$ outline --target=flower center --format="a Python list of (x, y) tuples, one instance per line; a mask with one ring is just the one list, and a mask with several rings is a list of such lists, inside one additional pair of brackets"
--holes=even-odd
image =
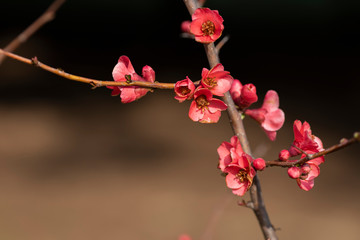
[(185, 96), (191, 92), (191, 91), (188, 87), (184, 86), (182, 86), (179, 88), (179, 92), (183, 95)]
[(206, 36), (213, 35), (215, 30), (215, 24), (209, 20), (207, 21), (202, 24), (202, 28), (201, 29), (203, 33), (203, 36)]
[(246, 171), (242, 170), (240, 170), (239, 173), (236, 174), (236, 178), (242, 183), (247, 180), (248, 180), (248, 175)]
[(206, 108), (210, 103), (207, 100), (205, 96), (206, 95), (202, 95), (198, 97), (197, 96), (196, 101), (197, 107), (200, 109)]
[(217, 81), (215, 77), (212, 78), (210, 77), (204, 79), (205, 84), (206, 84), (211, 87), (213, 87), (217, 86)]

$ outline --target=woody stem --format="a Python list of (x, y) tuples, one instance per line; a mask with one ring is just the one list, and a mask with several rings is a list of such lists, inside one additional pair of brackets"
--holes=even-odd
[[(253, 183), (250, 189), (250, 194), (254, 207), (252, 208), (257, 218), (262, 230), (265, 239), (278, 240), (277, 236), (268, 216), (263, 199), (261, 189), (260, 182), (256, 174), (254, 178)], [(230, 122), (234, 132), (239, 139), (244, 151), (251, 156), (251, 151), (241, 116), (242, 113), (238, 111), (233, 100), (232, 101), (231, 94), (228, 92), (224, 94), (223, 100), (228, 106), (227, 110)], [(211, 44), (204, 44), (204, 46), (208, 61), (211, 68), (220, 62), (218, 52), (214, 44), (210, 43)], [(184, 0), (184, 2), (191, 16), (198, 7), (198, 0)]]

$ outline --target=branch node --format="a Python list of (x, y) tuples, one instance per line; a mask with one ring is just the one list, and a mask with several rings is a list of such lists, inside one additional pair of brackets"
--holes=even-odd
[(93, 90), (97, 88), (99, 86), (92, 81), (89, 83), (92, 87), (91, 89)]
[(240, 206), (249, 208), (253, 210), (254, 209), (254, 205), (252, 201), (250, 201), (246, 202), (243, 198), (242, 200), (238, 202), (239, 207)]
[(126, 83), (128, 84), (132, 83), (131, 75), (125, 75)]
[(39, 62), (37, 57), (36, 56), (32, 58), (31, 59), (31, 63), (35, 66), (39, 66)]

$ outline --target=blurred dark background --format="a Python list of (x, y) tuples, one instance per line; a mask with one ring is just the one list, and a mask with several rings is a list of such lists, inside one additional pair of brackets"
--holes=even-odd
[[(205, 125), (191, 122), (187, 116), (189, 103), (177, 104), (171, 91), (154, 91), (135, 103), (123, 105), (118, 97), (110, 97), (110, 90), (103, 88), (93, 90), (85, 84), (70, 81), (7, 58), (0, 68), (0, 122), (1, 200), (0, 237), (7, 239), (176, 239), (179, 234), (186, 232), (199, 240), (215, 210), (223, 213), (213, 230), (213, 239), (231, 238), (262, 239), (256, 221), (249, 210), (239, 208), (216, 168), (217, 156), (215, 149), (224, 141), (229, 141), (232, 133), (224, 113), (219, 124)], [(276, 90), (280, 96), (280, 105), (286, 115), (286, 123), (278, 134), (278, 141), (270, 143), (256, 124), (246, 118), (245, 123), (255, 155), (271, 160), (275, 159), (279, 150), (287, 148), (292, 139), (292, 122), (296, 119), (309, 121), (316, 135), (329, 147), (359, 129), (360, 116), (359, 83), (360, 38), (359, 17), (360, 3), (353, 1), (314, 0), (310, 1), (230, 1), (208, 0), (205, 6), (219, 11), (224, 19), (225, 28), (223, 35), (230, 35), (230, 41), (222, 48), (220, 58), (226, 69), (243, 83), (252, 83), (256, 85), (260, 101), (254, 107), (259, 107), (267, 90)], [(145, 64), (155, 69), (157, 82), (175, 82), (188, 76), (193, 80), (200, 79), (202, 67), (208, 67), (203, 47), (192, 40), (180, 38), (180, 23), (191, 19), (182, 1), (73, 1), (69, 0), (60, 8), (55, 19), (43, 27), (14, 52), (29, 58), (36, 56), (42, 62), (74, 74), (104, 80), (112, 80), (111, 71), (120, 55), (128, 55), (138, 73)], [(272, 169), (262, 174), (265, 198), (274, 226), (281, 228), (279, 235), (281, 239), (303, 239), (304, 235), (294, 236), (300, 224), (312, 234), (308, 239), (336, 239), (345, 235), (349, 239), (358, 239), (360, 222), (359, 193), (359, 146), (355, 145), (328, 156), (314, 189), (308, 193), (303, 192), (288, 178), (285, 169)], [(1, 2), (0, 27), (0, 47), (4, 47), (45, 11), (52, 1), (17, 1)]]

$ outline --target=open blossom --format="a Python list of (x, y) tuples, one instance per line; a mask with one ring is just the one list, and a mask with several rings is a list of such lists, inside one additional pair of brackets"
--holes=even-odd
[[(153, 69), (149, 66), (144, 66), (142, 70), (142, 77), (137, 74), (134, 69), (128, 57), (123, 55), (119, 58), (118, 62), (115, 66), (112, 73), (115, 82), (120, 82), (130, 80), (134, 81), (153, 82), (155, 81), (155, 73)], [(120, 95), (122, 103), (129, 103), (134, 101), (144, 96), (149, 90), (149, 89), (133, 86), (118, 87), (116, 86), (106, 86), (113, 90), (111, 94), (114, 96), (121, 94)]]
[(195, 35), (195, 40), (202, 43), (211, 43), (217, 40), (221, 35), (224, 28), (223, 22), (223, 18), (219, 14), (217, 10), (211, 10), (208, 8), (197, 8), (192, 16), (192, 21), (190, 27), (190, 32)]
[(260, 123), (262, 128), (266, 133), (270, 140), (274, 141), (276, 137), (276, 132), (282, 127), (285, 120), (285, 115), (283, 111), (279, 107), (279, 99), (278, 95), (276, 91), (271, 90), (266, 93), (262, 107), (258, 109), (247, 109), (245, 112), (246, 115), (248, 115)]
[(249, 107), (253, 103), (257, 102), (258, 98), (257, 94), (256, 93), (256, 87), (252, 84), (247, 84), (243, 86), (239, 80), (235, 79), (234, 80), (230, 89), (230, 93), (235, 104), (239, 106), (242, 109)]
[(232, 189), (233, 194), (240, 196), (243, 196), (251, 186), (253, 181), (254, 176), (256, 175), (256, 171), (254, 169), (251, 165), (251, 157), (245, 153), (234, 157), (234, 163), (229, 164), (225, 169), (225, 172), (228, 173), (226, 177), (226, 183), (229, 188)]
[(209, 70), (205, 68), (203, 68), (202, 72), (202, 76), (201, 83), (202, 85), (210, 90), (212, 94), (219, 96), (224, 96), (224, 93), (230, 90), (233, 81), (232, 77), (228, 71), (224, 71), (224, 69), (223, 65), (219, 63), (211, 69)]
[(217, 123), (221, 115), (221, 111), (227, 110), (227, 105), (222, 101), (213, 97), (210, 91), (206, 88), (197, 88), (194, 93), (194, 99), (191, 104), (189, 111), (189, 117), (194, 121), (198, 121), (202, 123)]
[[(304, 151), (309, 151), (318, 152), (323, 150), (323, 145), (321, 140), (317, 137), (313, 135), (310, 127), (309, 123), (305, 121), (302, 125), (301, 120), (295, 120), (294, 123), (293, 127), (294, 135), (294, 140), (293, 145), (303, 150)], [(291, 146), (289, 150), (289, 151), (292, 157), (301, 153), (298, 149), (294, 148), (296, 147)]]
[(242, 148), (239, 140), (237, 136), (233, 136), (229, 142), (224, 142), (218, 147), (217, 151), (219, 155), (219, 164), (218, 166), (222, 172), (226, 173), (226, 184), (232, 191), (236, 195), (243, 196), (250, 187), (251, 187), (253, 179), (256, 174), (255, 169), (251, 165), (252, 163), (258, 167), (257, 169), (260, 170), (264, 169), (265, 165), (265, 161), (261, 158), (253, 160), (249, 155), (244, 152)]
[(230, 143), (225, 141), (219, 146), (217, 150), (219, 157), (219, 163), (218, 167), (220, 168), (223, 173), (229, 164), (237, 162), (234, 159), (244, 153), (239, 140), (237, 136), (236, 135), (231, 138)]
[(174, 90), (176, 95), (175, 98), (176, 99), (180, 102), (191, 99), (195, 90), (195, 86), (193, 82), (187, 77), (186, 78), (186, 79), (179, 81), (175, 84)]

